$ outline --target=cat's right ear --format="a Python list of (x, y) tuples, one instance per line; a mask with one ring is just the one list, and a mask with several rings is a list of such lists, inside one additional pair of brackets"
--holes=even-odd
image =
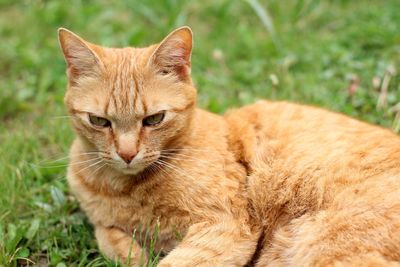
[(58, 32), (59, 42), (65, 58), (67, 65), (68, 70), (67, 73), (70, 83), (73, 84), (77, 82), (80, 77), (92, 76), (98, 74), (102, 65), (101, 61), (99, 57), (95, 51), (96, 47), (94, 45), (87, 42), (72, 32), (68, 30), (63, 28), (59, 28)]

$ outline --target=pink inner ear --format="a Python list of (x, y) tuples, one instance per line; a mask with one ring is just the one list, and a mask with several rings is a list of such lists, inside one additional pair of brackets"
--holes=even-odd
[(68, 67), (68, 74), (69, 80), (71, 84), (75, 84), (79, 77), (96, 75), (98, 68), (99, 63), (94, 52), (91, 49), (85, 42), (78, 37), (70, 33), (63, 32), (60, 37), (60, 41), (64, 54)]
[(190, 64), (191, 48), (191, 39), (187, 40), (183, 36), (179, 35), (177, 36), (173, 36), (162, 43), (158, 49), (155, 56), (155, 61), (159, 68), (161, 74), (165, 74), (174, 73), (182, 80), (186, 80), (189, 78), (191, 63)]
[(67, 61), (69, 66), (69, 70), (70, 78), (76, 79), (80, 76), (86, 76), (95, 75), (97, 68), (97, 61), (95, 56), (88, 48), (80, 47), (74, 47), (69, 51), (69, 55), (67, 55)]
[(177, 42), (175, 47), (171, 48), (166, 64), (167, 69), (170, 71), (174, 71), (181, 79), (185, 79), (190, 73), (189, 74), (190, 68), (190, 51), (186, 48), (184, 43), (180, 40)]
[(97, 72), (96, 73), (97, 68), (96, 67), (95, 62), (91, 61), (94, 63), (90, 64), (86, 64), (89, 62), (83, 62), (73, 60), (72, 63), (69, 63), (68, 72), (68, 77), (70, 81), (71, 84), (76, 84), (79, 78), (91, 76), (95, 76)]

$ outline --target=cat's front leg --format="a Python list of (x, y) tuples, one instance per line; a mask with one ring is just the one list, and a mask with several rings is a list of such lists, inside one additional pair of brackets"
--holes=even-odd
[(199, 223), (191, 226), (181, 243), (173, 250), (159, 263), (158, 267), (187, 266), (243, 266), (250, 260), (256, 248), (258, 236), (258, 231), (251, 231), (250, 228), (241, 223), (237, 222), (232, 219), (221, 220), (217, 223)]
[[(99, 248), (104, 255), (110, 259), (115, 260), (120, 260), (125, 264), (129, 262), (131, 266), (141, 266), (147, 261), (146, 256), (142, 251), (142, 247), (129, 235), (125, 232), (118, 228), (114, 227), (95, 226), (95, 233)], [(129, 253), (130, 248), (131, 248), (131, 252)]]

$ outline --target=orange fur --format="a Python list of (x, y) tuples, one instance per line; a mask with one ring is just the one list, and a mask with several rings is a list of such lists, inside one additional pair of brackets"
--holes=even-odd
[[(169, 254), (160, 262), (159, 266), (241, 266), (248, 264), (279, 266), (288, 265), (308, 266), (377, 265), (395, 265), (400, 259), (400, 138), (387, 130), (357, 121), (342, 115), (311, 107), (279, 102), (262, 101), (230, 112), (222, 117), (196, 108), (196, 92), (190, 77), (192, 35), (189, 28), (183, 27), (171, 33), (159, 44), (144, 48), (104, 48), (87, 42), (67, 30), (60, 29), (60, 41), (68, 66), (69, 85), (65, 99), (77, 136), (71, 148), (71, 161), (68, 171), (68, 180), (71, 188), (95, 228), (100, 249), (107, 257), (127, 260), (132, 241), (131, 264), (136, 267), (140, 260), (140, 251), (144, 244), (140, 238), (132, 239), (133, 233), (148, 225), (151, 236), (156, 225), (161, 225), (155, 250)], [(142, 125), (143, 118), (165, 111), (165, 119), (158, 124), (150, 127)], [(101, 128), (90, 124), (88, 113), (111, 121), (112, 127)], [(136, 155), (131, 163), (124, 162), (118, 154), (122, 150)]]
[[(250, 138), (242, 138), (242, 147), (246, 148), (251, 155), (247, 162), (251, 169), (248, 181), (248, 192), (254, 218), (263, 226), (266, 236), (262, 255), (258, 266), (270, 265), (275, 266), (333, 266), (366, 264), (385, 266), (400, 259), (400, 138), (388, 130), (366, 124), (341, 115), (316, 108), (285, 103), (261, 102), (248, 106), (227, 115), (228, 122), (237, 127), (235, 132), (243, 131), (252, 133)], [(256, 124), (250, 120), (257, 120)], [(242, 122), (249, 121), (248, 125)]]

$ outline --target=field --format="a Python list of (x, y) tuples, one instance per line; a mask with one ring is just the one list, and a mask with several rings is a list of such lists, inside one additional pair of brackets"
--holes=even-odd
[(104, 259), (97, 250), (91, 227), (68, 190), (65, 177), (68, 149), (73, 137), (63, 103), (63, 97), (66, 85), (65, 66), (57, 41), (57, 27), (67, 27), (90, 41), (108, 46), (143, 46), (160, 41), (168, 32), (181, 25), (191, 25), (195, 35), (192, 73), (199, 92), (199, 106), (221, 114), (229, 107), (239, 106), (261, 98), (282, 99), (319, 106), (347, 114), (363, 120), (400, 131), (400, 15), (400, 5), (398, 0), (373, 1), (317, 0), (261, 1), (204, 0), (200, 1), (85, 1), (81, 0), (61, 1), (26, 0), (22, 1), (0, 0), (0, 266), (116, 266), (117, 264)]

